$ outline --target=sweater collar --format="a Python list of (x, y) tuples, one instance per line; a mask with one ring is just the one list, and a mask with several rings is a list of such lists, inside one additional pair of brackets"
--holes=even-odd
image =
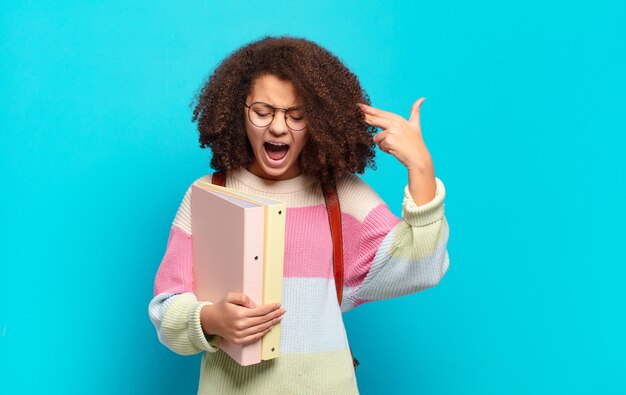
[(314, 182), (314, 178), (303, 174), (290, 179), (277, 181), (262, 178), (255, 175), (245, 168), (240, 169), (229, 174), (250, 188), (259, 191), (280, 194), (294, 193), (303, 190), (313, 182)]

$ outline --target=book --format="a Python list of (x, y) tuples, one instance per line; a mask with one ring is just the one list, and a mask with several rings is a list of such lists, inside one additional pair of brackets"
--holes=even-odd
[[(214, 185), (200, 181), (194, 184), (192, 191), (192, 226), (194, 249), (194, 276), (197, 280), (197, 294), (200, 300), (218, 301), (229, 291), (243, 292), (252, 298), (256, 304), (282, 303), (282, 290), (286, 209), (286, 203), (264, 197)], [(243, 366), (278, 357), (280, 353), (280, 324), (276, 324), (260, 341), (251, 344), (255, 347), (243, 346), (240, 353), (235, 354), (233, 345), (226, 342), (226, 348), (222, 347), (230, 356)], [(232, 251), (224, 252), (223, 246), (228, 245), (228, 251), (238, 247), (241, 251), (252, 249), (252, 245), (258, 246), (259, 242), (263, 245), (261, 256), (255, 255), (254, 261), (258, 265), (250, 265), (250, 254), (246, 255), (248, 262), (243, 256)], [(229, 285), (218, 279), (224, 277), (232, 280), (232, 276), (247, 279), (248, 283), (239, 279), (242, 288), (233, 288), (238, 282)], [(242, 268), (234, 270), (224, 264), (213, 269), (212, 264), (218, 264), (225, 259), (236, 263)], [(259, 221), (259, 209), (263, 210), (263, 221)], [(214, 248), (221, 251), (208, 257)], [(196, 233), (196, 222), (204, 223), (198, 224), (200, 235)], [(207, 226), (214, 228), (211, 234), (206, 231)], [(194, 211), (194, 200), (199, 211)], [(215, 273), (213, 277), (206, 271)], [(261, 289), (259, 297), (257, 286)]]
[[(194, 290), (199, 300), (217, 303), (229, 292), (241, 292), (249, 296), (258, 305), (262, 300), (263, 255), (264, 241), (264, 207), (230, 196), (209, 191), (194, 185), (192, 189), (192, 239), (194, 282)], [(237, 345), (222, 338), (220, 348), (241, 365), (245, 366), (261, 362), (261, 341), (246, 345)]]

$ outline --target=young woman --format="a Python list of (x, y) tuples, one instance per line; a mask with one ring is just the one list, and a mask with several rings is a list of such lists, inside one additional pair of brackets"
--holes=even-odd
[[(161, 342), (178, 354), (202, 353), (199, 394), (358, 394), (351, 355), (341, 314), (365, 302), (406, 295), (436, 285), (448, 269), (449, 261), (447, 251), (448, 229), (443, 207), (445, 192), (442, 181), (435, 177), (432, 160), (422, 138), (418, 111), (424, 99), (416, 100), (409, 119), (369, 106), (369, 100), (356, 78), (334, 55), (309, 40), (287, 37), (268, 37), (244, 46), (225, 59), (206, 82), (197, 98), (193, 120), (198, 122), (201, 147), (210, 147), (213, 153), (210, 166), (225, 173), (227, 187), (287, 202), (287, 214), (282, 307), (274, 304), (260, 305), (235, 290), (214, 303), (198, 300), (193, 292), (191, 188), (187, 190), (172, 225), (165, 255), (156, 275), (154, 296), (148, 310)], [(396, 157), (408, 170), (401, 219), (392, 214), (383, 200), (356, 175), (373, 163), (375, 143), (383, 151)], [(244, 345), (257, 340), (281, 321), (281, 357), (243, 368), (219, 349), (221, 338)], [(333, 274), (332, 240), (322, 187), (336, 190), (341, 207), (344, 271), (343, 297), (339, 306)], [(211, 182), (212, 174), (199, 179)]]

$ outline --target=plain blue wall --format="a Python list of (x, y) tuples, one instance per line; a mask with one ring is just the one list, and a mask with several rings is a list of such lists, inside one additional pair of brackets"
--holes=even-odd
[[(374, 105), (407, 116), (414, 100), (423, 95), (422, 126), (438, 175), (447, 186), (446, 213), (450, 226), (451, 269), (438, 287), (409, 297), (365, 305), (344, 316), (353, 348), (362, 363), (357, 374), (362, 394), (481, 394), (626, 393), (625, 252), (618, 247), (624, 236), (626, 189), (626, 3), (622, 1), (583, 3), (561, 1), (387, 2), (242, 2), (106, 1), (4, 2), (0, 3), (0, 371), (0, 393), (5, 394), (192, 394), (197, 388), (199, 357), (179, 357), (160, 344), (147, 314), (154, 276), (163, 254), (172, 219), (188, 183), (209, 171), (209, 151), (199, 149), (189, 102), (219, 60), (238, 47), (265, 34), (290, 34), (315, 40), (335, 53), (359, 76)], [(403, 167), (387, 154), (378, 153), (378, 170), (366, 173), (365, 178), (399, 215), (406, 174)]]

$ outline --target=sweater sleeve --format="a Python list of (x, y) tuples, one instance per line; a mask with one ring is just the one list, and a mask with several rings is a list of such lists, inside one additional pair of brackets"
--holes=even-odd
[(437, 285), (448, 269), (449, 263), (447, 244), (449, 231), (444, 212), (445, 189), (441, 180), (436, 177), (436, 193), (434, 199), (429, 202), (419, 206), (415, 204), (406, 185), (404, 192), (404, 198), (402, 206), (402, 221), (392, 214), (382, 201), (368, 213), (360, 224), (358, 245), (359, 251), (352, 268), (346, 268), (346, 275), (342, 311), (346, 311), (368, 301), (387, 299), (417, 292)]
[(149, 316), (155, 327), (160, 342), (175, 352), (182, 355), (196, 354), (202, 351), (215, 352), (219, 348), (220, 339), (218, 335), (206, 336), (203, 332), (200, 321), (200, 312), (202, 308), (211, 302), (199, 302), (193, 292), (193, 269), (191, 219), (191, 189), (188, 189), (179, 208), (171, 228), (165, 254), (157, 272), (154, 287), (154, 296), (149, 305)]

